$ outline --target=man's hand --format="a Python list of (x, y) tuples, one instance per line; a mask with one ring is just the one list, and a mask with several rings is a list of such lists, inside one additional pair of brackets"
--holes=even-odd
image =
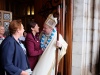
[(58, 41), (57, 40), (56, 45), (59, 49), (60, 48), (62, 47), (62, 44)]

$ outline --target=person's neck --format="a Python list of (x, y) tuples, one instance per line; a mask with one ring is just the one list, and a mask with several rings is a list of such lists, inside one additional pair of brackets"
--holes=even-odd
[(19, 37), (19, 36), (15, 34), (12, 35), (17, 42)]
[(0, 36), (1, 38), (4, 37), (1, 33)]
[(35, 37), (36, 33), (36, 32), (32, 31), (32, 33)]

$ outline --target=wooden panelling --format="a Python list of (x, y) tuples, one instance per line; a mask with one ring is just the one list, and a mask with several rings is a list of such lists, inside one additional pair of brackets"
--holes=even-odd
[(0, 0), (0, 10), (5, 10), (5, 0)]
[(43, 24), (47, 16), (51, 13), (55, 12), (57, 10), (57, 6), (60, 4), (60, 0), (50, 0), (52, 1), (48, 0), (34, 0), (34, 4), (35, 2), (34, 7), (35, 12), (34, 19), (39, 23), (40, 29), (41, 31), (43, 27)]
[(71, 75), (72, 71), (72, 23), (73, 17), (72, 19), (73, 15), (73, 0), (66, 0), (67, 8), (66, 20), (64, 21), (66, 21), (66, 25), (65, 30), (66, 28), (65, 34), (66, 36), (65, 37), (68, 44), (67, 54), (65, 56), (64, 63), (65, 61), (64, 66), (64, 75)]

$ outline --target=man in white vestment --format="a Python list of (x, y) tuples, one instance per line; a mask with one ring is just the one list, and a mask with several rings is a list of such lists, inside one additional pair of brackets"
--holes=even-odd
[(53, 14), (50, 14), (47, 18), (44, 24), (43, 31), (40, 36), (41, 46), (41, 47), (44, 51), (39, 60), (36, 66), (33, 71), (32, 75), (55, 75), (55, 56), (56, 48), (58, 47), (59, 48), (58, 51), (58, 62), (60, 62), (60, 60), (66, 53), (67, 47), (68, 45), (61, 35), (60, 33), (59, 36), (59, 41), (57, 41), (57, 32), (55, 27), (57, 24), (57, 18), (55, 18), (54, 19)]

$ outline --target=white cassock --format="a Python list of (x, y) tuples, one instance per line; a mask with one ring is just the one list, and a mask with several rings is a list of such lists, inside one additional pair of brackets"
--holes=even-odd
[[(56, 32), (53, 38), (44, 51), (39, 60), (34, 69), (32, 73), (32, 75), (55, 75), (55, 59), (56, 45), (57, 38), (57, 34)], [(64, 40), (60, 34), (59, 36), (59, 41), (60, 41), (62, 45), (62, 49), (58, 51), (58, 63), (62, 57), (66, 54), (67, 47), (68, 45)]]

